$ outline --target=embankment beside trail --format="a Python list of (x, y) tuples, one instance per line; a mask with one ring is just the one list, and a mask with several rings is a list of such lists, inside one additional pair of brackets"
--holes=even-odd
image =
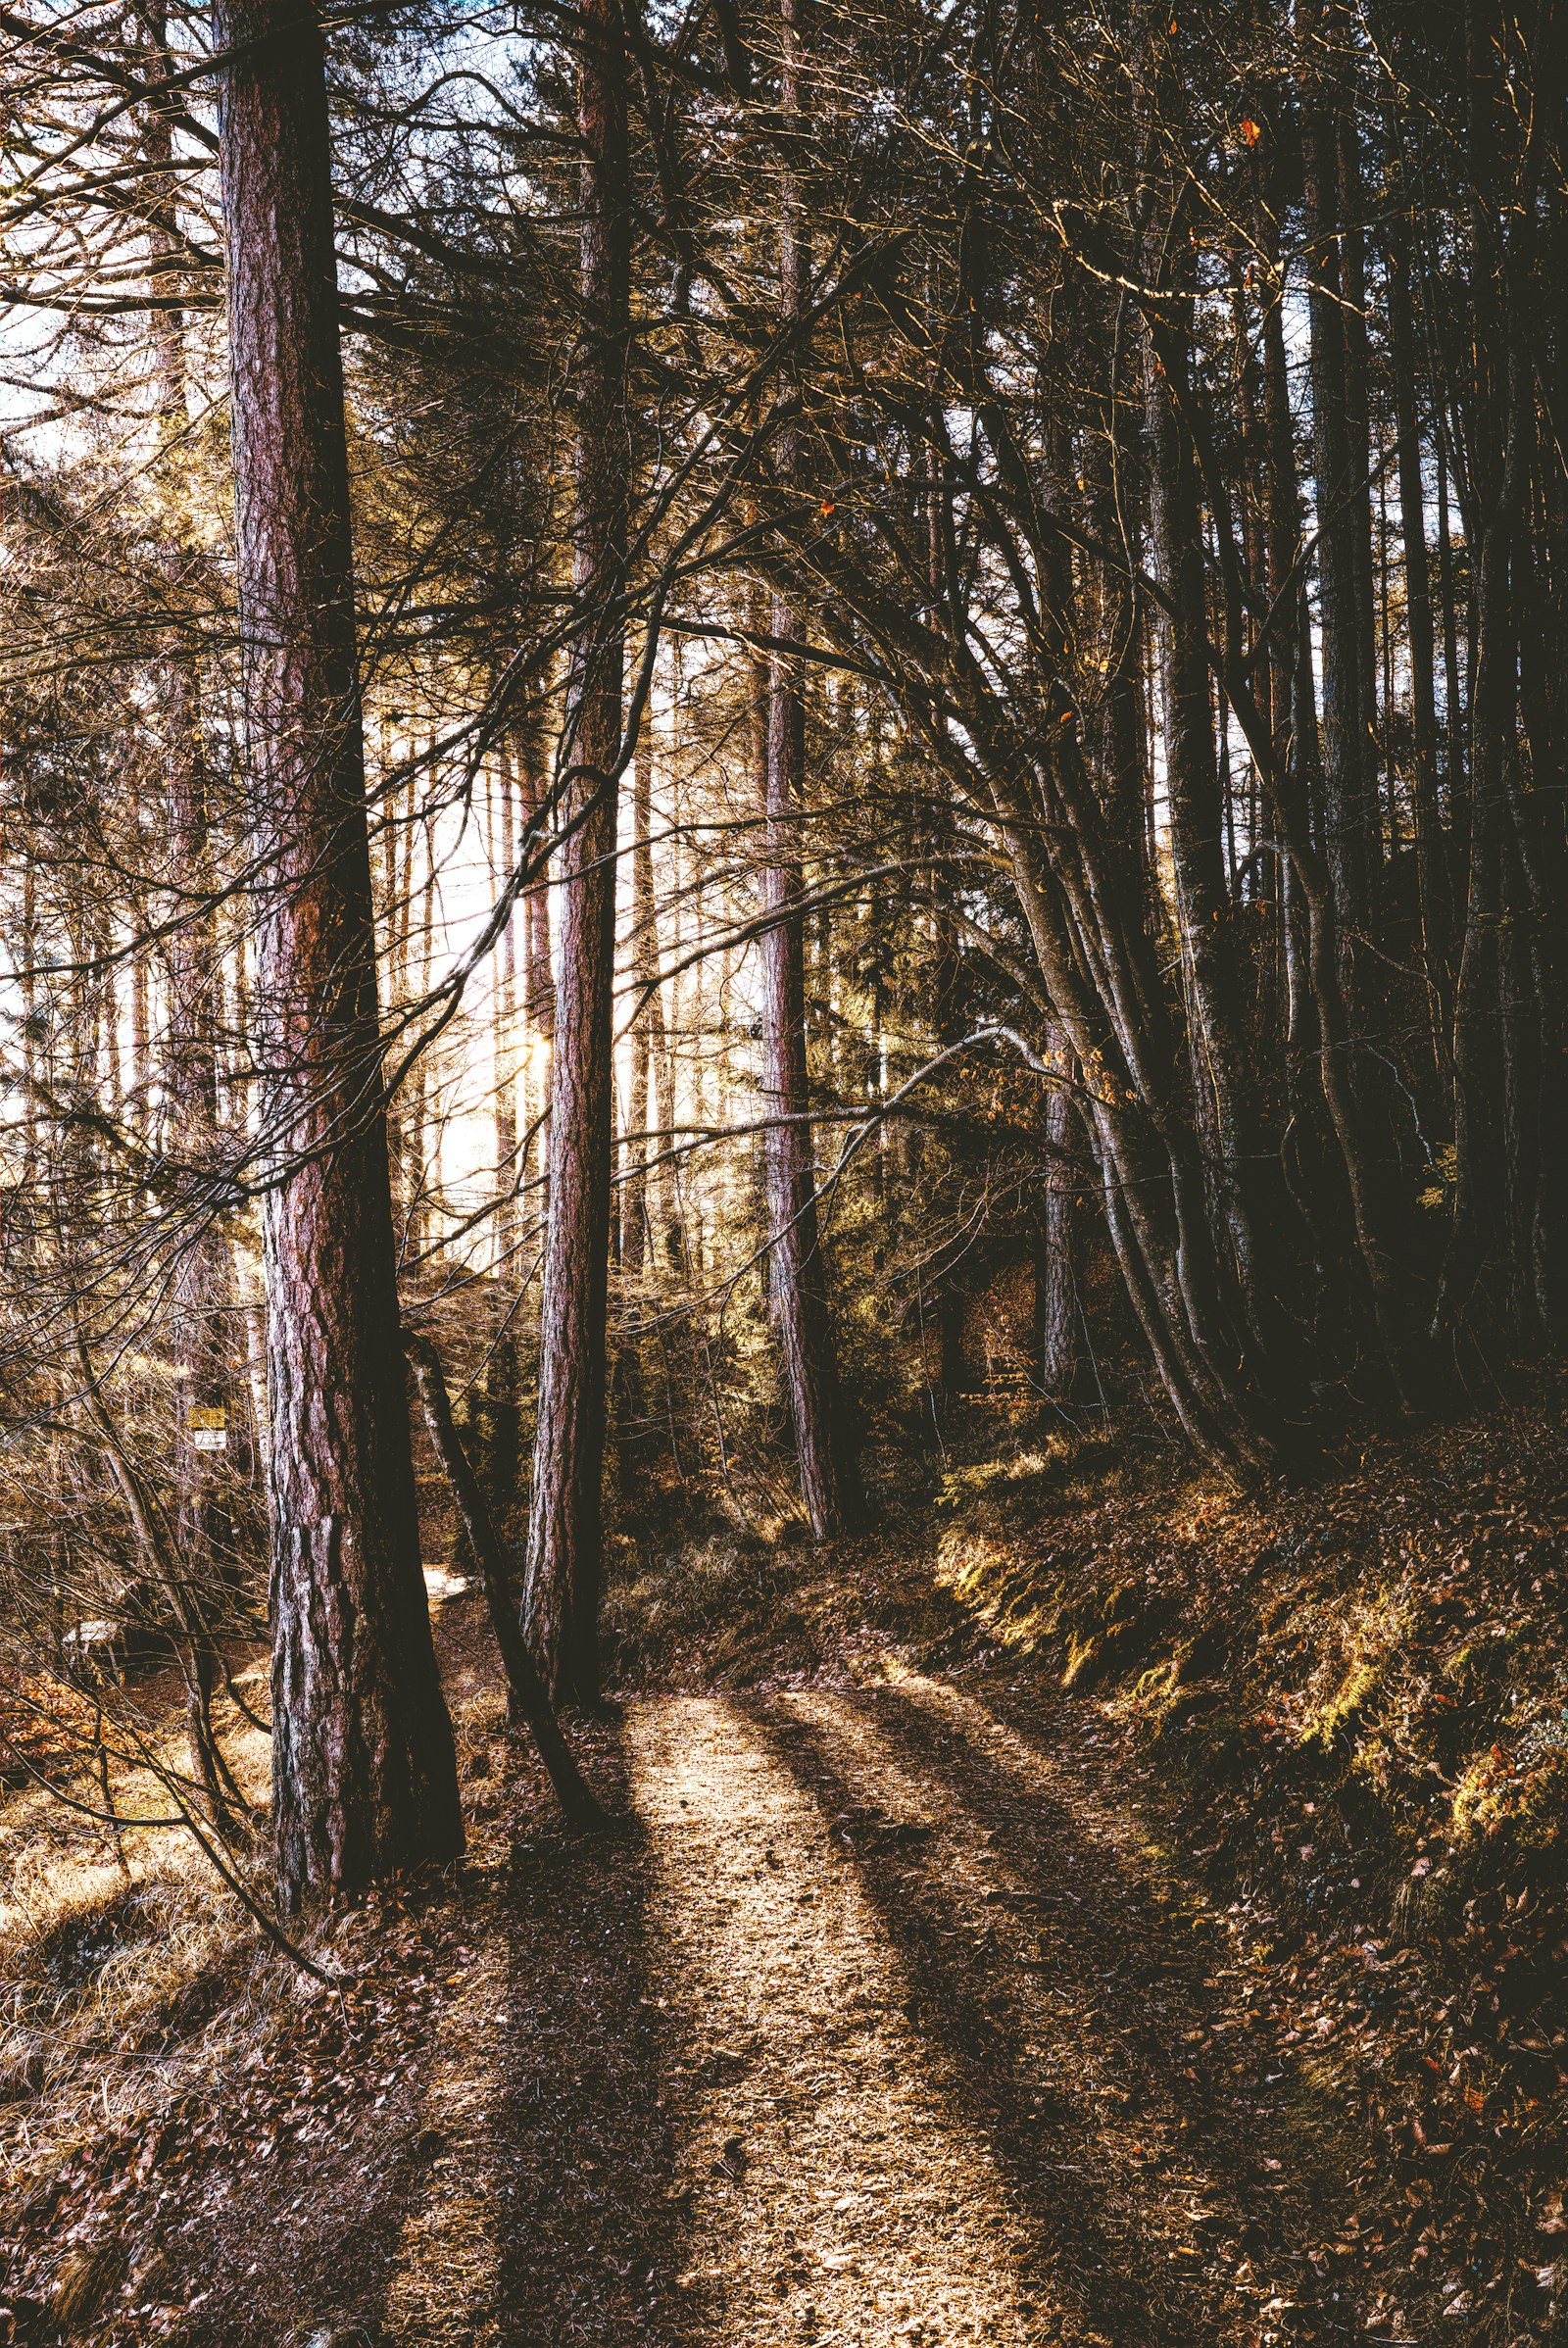
[(1255, 1965), (1259, 1999), (1325, 2093), (1368, 2123), (1361, 2199), (1390, 2258), (1430, 2278), (1446, 2340), (1546, 2337), (1568, 2314), (1568, 1377), (1551, 1374), (1520, 1399), (1462, 1423), (1378, 1439), (1310, 1487), (1241, 1496), (1211, 1480), (1097, 1444), (1022, 1441), (947, 1475), (927, 1539), (916, 1521), (837, 1557), (710, 1544), (660, 1583), (657, 1620), (644, 1607), (655, 1581), (624, 1583), (616, 1598), (629, 1674), (736, 1687), (893, 1677), (913, 1665), (1014, 1688), (1031, 1700), (1055, 1687), (1089, 1700), (1148, 1772), (1161, 1835)]

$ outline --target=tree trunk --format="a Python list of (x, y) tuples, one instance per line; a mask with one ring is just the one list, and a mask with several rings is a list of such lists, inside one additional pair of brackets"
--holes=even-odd
[(1069, 1081), (1070, 1055), (1058, 1049), (1053, 1055), (1059, 1080), (1052, 1084), (1046, 1102), (1045, 1134), (1053, 1151), (1045, 1170), (1043, 1195), (1035, 1210), (1033, 1329), (1034, 1373), (1044, 1396), (1062, 1403), (1072, 1399), (1077, 1377), (1079, 1321), (1077, 1179), (1069, 1157), (1079, 1125)]
[[(1361, 180), (1352, 67), (1349, 101), (1339, 109), (1336, 120), (1337, 211), (1340, 232), (1340, 320), (1344, 345), (1348, 460), (1346, 531), (1351, 554), (1354, 588), (1361, 757), (1365, 795), (1364, 818), (1369, 905), (1377, 909), (1384, 840), (1378, 774), (1380, 747), (1372, 510), (1369, 489), (1370, 421), (1367, 301), (1365, 275), (1364, 197)], [(1392, 829), (1393, 804), (1391, 778), (1390, 818)]]
[(317, 17), (279, 0), (224, 0), (215, 12), (214, 44), (224, 57), (220, 126), (252, 844), (258, 870), (256, 1027), (270, 1185), (266, 1203), (273, 1546), (273, 1794), (278, 1900), (287, 1914), (311, 1894), (344, 1894), (400, 1866), (456, 1855), (464, 1843), (452, 1734), (437, 1675), (420, 1561), (393, 1254), (359, 688), (323, 49)]
[(579, 83), (579, 129), (584, 147), (580, 270), (584, 345), (577, 372), (574, 583), (582, 628), (570, 680), (563, 744), (563, 815), (570, 832), (560, 857), (562, 922), (551, 1100), (550, 1193), (526, 1595), (527, 1630), (553, 1700), (593, 1704), (599, 1696), (598, 1620), (602, 1572), (602, 1492), (606, 1422), (608, 1266), (612, 1180), (612, 1022), (614, 942), (616, 815), (623, 670), (623, 617), (617, 607), (625, 562), (629, 463), (624, 403), (630, 259), (622, 23), (615, 0), (586, 0)]
[[(207, 1792), (212, 1824), (224, 1827), (228, 1798), (209, 1710), (218, 1669), (215, 1642), (244, 1568), (254, 1461), (242, 1333), (231, 1251), (218, 1219), (224, 1196), (219, 1156), (217, 1046), (220, 986), (210, 853), (198, 673), (180, 638), (179, 605), (190, 556), (190, 536), (182, 482), (187, 425), (183, 310), (169, 301), (178, 282), (171, 119), (155, 109), (144, 141), (157, 202), (150, 242), (155, 290), (167, 305), (152, 312), (161, 450), (160, 474), (171, 523), (159, 557), (172, 607), (172, 635), (159, 670), (166, 767), (167, 855), (172, 889), (168, 965), (166, 1086), (170, 1154), (183, 1178), (182, 1223), (172, 1295), (177, 1508), (174, 1541), (180, 1610), (188, 1632), (186, 1672), (192, 1764)], [(147, 19), (153, 75), (170, 73), (165, 13), (157, 4)]]
[(484, 1586), (489, 1613), (514, 1711), (526, 1725), (564, 1811), (574, 1824), (601, 1824), (604, 1813), (582, 1777), (566, 1743), (520, 1627), (506, 1560), (490, 1510), (458, 1435), (439, 1356), (429, 1340), (405, 1331), (404, 1344), (421, 1398), (431, 1442), (453, 1492), (466, 1538)]
[[(814, 1537), (821, 1541), (846, 1532), (862, 1505), (858, 1474), (844, 1419), (816, 1209), (807, 1053), (800, 820), (805, 775), (805, 712), (798, 658), (791, 649), (803, 639), (799, 616), (787, 596), (776, 593), (772, 601), (761, 874), (762, 1080), (767, 1116), (766, 1158), (771, 1285), (804, 1497)], [(787, 327), (803, 316), (807, 267), (794, 147), (800, 117), (800, 0), (782, 0), (781, 114), (787, 142), (781, 172), (780, 282), (782, 315)], [(798, 354), (792, 354), (779, 392), (787, 413), (775, 442), (775, 476), (787, 488), (799, 481)]]
[(1340, 161), (1334, 115), (1314, 97), (1303, 108), (1302, 140), (1306, 181), (1305, 212), (1311, 272), (1308, 297), (1323, 675), (1322, 762), (1324, 797), (1323, 840), (1334, 890), (1341, 976), (1348, 1000), (1353, 1003), (1366, 958), (1355, 948), (1370, 926), (1373, 792), (1368, 769), (1369, 736), (1363, 698), (1365, 672), (1356, 510), (1365, 505), (1364, 461), (1356, 465), (1341, 260)]
[(637, 746), (634, 764), (631, 918), (633, 973), (637, 996), (631, 1038), (632, 1065), (628, 1110), (630, 1163), (625, 1183), (622, 1215), (622, 1274), (634, 1283), (653, 1268), (648, 1175), (653, 1016), (658, 1000), (659, 960), (652, 844), (652, 720), (645, 712)]
[[(528, 1040), (525, 1102), (524, 1170), (530, 1193), (546, 1169), (555, 1008), (548, 866), (543, 865), (522, 899), (522, 988), (524, 1024)], [(536, 732), (531, 725), (519, 745), (517, 769), (521, 834), (534, 843), (533, 857), (538, 857), (537, 826), (541, 804)]]
[(1224, 866), (1220, 779), (1216, 757), (1207, 644), (1207, 599), (1196, 466), (1178, 414), (1189, 393), (1188, 317), (1184, 306), (1179, 318), (1149, 337), (1146, 384), (1152, 541), (1156, 571), (1169, 603), (1161, 617), (1166, 780), (1171, 849), (1189, 1005), (1189, 1043), (1195, 1098), (1209, 1158), (1210, 1214), (1218, 1258), (1233, 1273), (1241, 1305), (1243, 1349), (1264, 1355), (1274, 1312), (1269, 1273), (1261, 1258), (1250, 1169), (1259, 1119), (1246, 1075), (1247, 1036), (1243, 1025), (1233, 908)]
[(1460, 681), (1455, 577), (1450, 521), (1450, 489), (1447, 455), (1447, 420), (1440, 414), (1436, 429), (1437, 551), (1445, 691), (1445, 769), (1449, 829), (1449, 895), (1455, 905), (1464, 893), (1463, 877), (1467, 867), (1469, 833), (1469, 787), (1464, 752), (1465, 707)]
[[(1406, 627), (1411, 678), (1412, 790), (1422, 963), (1433, 999), (1431, 1017), (1436, 1037), (1444, 1037), (1449, 997), (1452, 915), (1438, 799), (1434, 624), (1426, 528), (1421, 434), (1417, 410), (1409, 276), (1408, 225), (1401, 220), (1389, 236), (1387, 270), (1390, 355), (1395, 405), (1405, 580)], [(1437, 1053), (1440, 1068), (1446, 1050), (1445, 1039)]]
[[(505, 1528), (514, 1504), (519, 1467), (519, 1360), (518, 1328), (520, 1228), (517, 1101), (515, 911), (510, 912), (496, 945), (492, 1023), (497, 1208), (495, 1244), (497, 1328), (486, 1370), (485, 1478), (491, 1511)], [(514, 829), (514, 798), (510, 756), (503, 750), (497, 774), (486, 778), (492, 886), (503, 890), (511, 884), (517, 853)]]

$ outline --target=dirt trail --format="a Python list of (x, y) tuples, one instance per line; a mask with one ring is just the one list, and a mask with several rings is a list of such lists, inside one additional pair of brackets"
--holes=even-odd
[[(421, 2115), (462, 2155), (406, 2222), (382, 2307), (397, 2341), (620, 2342), (880, 2348), (906, 2341), (1100, 2342), (1141, 2348), (1348, 2333), (1303, 2257), (1334, 2226), (1336, 2122), (1269, 2045), (1252, 2039), (1219, 1945), (1147, 1839), (1125, 1763), (1101, 1753), (1091, 1708), (1065, 1706), (1024, 1724), (1004, 1703), (918, 1679), (875, 1692), (642, 1699), (628, 1711), (620, 1741), (636, 1841), (603, 1868), (572, 1925), (568, 1881), (512, 1910), (449, 2016)], [(576, 2109), (527, 2142), (529, 2079), (544, 2112), (556, 2063)], [(514, 2071), (486, 2088), (473, 2055), (505, 2028)]]
[(474, 1813), (470, 1859), (457, 1880), (345, 1930), (355, 1988), (289, 2004), (226, 2073), (199, 2035), (164, 2056), (164, 2101), (182, 2121), (103, 2147), (97, 2210), (78, 2187), (59, 2209), (89, 2241), (111, 2212), (130, 2269), (93, 2338), (265, 2348), (327, 2335), (416, 2348), (841, 2348), (984, 2340), (1009, 2348), (1246, 2348), (1351, 2335), (1354, 2255), (1347, 2124), (1248, 2009), (1246, 1970), (1150, 1835), (1151, 1788), (1092, 1706), (913, 1676), (876, 1688), (642, 1698), (587, 1739), (592, 1773), (627, 1822), (614, 1835), (574, 1844), (554, 1824), (499, 1725), (492, 1684), (456, 1686)]

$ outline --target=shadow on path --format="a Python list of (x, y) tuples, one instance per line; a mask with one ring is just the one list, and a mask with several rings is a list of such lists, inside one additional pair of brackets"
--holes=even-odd
[(1136, 1834), (1117, 1835), (1114, 1820), (1079, 1815), (1060, 1766), (1042, 1761), (1032, 1783), (952, 1721), (948, 1705), (984, 1732), (978, 1707), (932, 1687), (929, 1700), (898, 1691), (750, 1704), (747, 1717), (846, 1843), (910, 1983), (909, 2019), (938, 2055), (950, 2096), (983, 2137), (1037, 2258), (1040, 2288), (1076, 2312), (1089, 2338), (1106, 2334), (1122, 2348), (1188, 2348), (1256, 2339), (1261, 2312), (1271, 2310), (1295, 2338), (1347, 2336), (1350, 2312), (1316, 2308), (1303, 2250), (1317, 2236), (1281, 2155), (1267, 2168), (1257, 2118), (1238, 2112), (1230, 2080), (1206, 2075), (1202, 2051), (1212, 1949), (1163, 1911), (1155, 1880), (1137, 1864)]
[[(254, 2113), (241, 2101), (225, 2126), (222, 2169), (203, 2176), (208, 2217), (181, 2260), (180, 2298), (202, 2300), (176, 2336), (204, 2348), (274, 2348), (320, 2332), (409, 2348), (682, 2348), (691, 2335), (688, 2295), (674, 2293), (687, 2232), (686, 2205), (672, 2194), (672, 2137), (662, 2082), (673, 2060), (672, 2020), (653, 2001), (649, 1916), (650, 1861), (641, 1828), (628, 1821), (602, 1837), (572, 1839), (536, 1807), (532, 1829), (512, 1844), (510, 1862), (468, 1868), (411, 1903), (400, 1940), (360, 1941), (374, 1979), (339, 2021), (329, 1995), (302, 2014), (298, 2039), (268, 2045)], [(268, 2079), (298, 2073), (302, 2047), (310, 2067), (310, 2135), (258, 2160)], [(592, 1769), (612, 1807), (624, 1812), (626, 1787), (618, 1735), (595, 1735)], [(511, 1808), (511, 1785), (489, 1809)]]
[(687, 2231), (684, 2205), (673, 2196), (673, 2139), (663, 2083), (676, 2057), (673, 2020), (655, 1999), (650, 1931), (651, 1859), (644, 1827), (631, 1817), (620, 1735), (595, 1738), (594, 1779), (618, 1821), (608, 1834), (576, 1840), (551, 1820), (515, 1841), (491, 1904), (489, 1975), (479, 1985), (481, 2041), (450, 2043), (424, 2099), (423, 2128), (440, 2131), (427, 2207), (404, 2226), (401, 2272), (391, 2274), (385, 2311), (388, 2337), (411, 2348), (678, 2348), (687, 2316), (673, 2289)]

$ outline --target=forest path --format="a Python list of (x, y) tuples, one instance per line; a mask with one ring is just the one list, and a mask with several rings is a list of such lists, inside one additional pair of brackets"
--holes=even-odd
[(548, 2348), (889, 2348), (902, 2342), (1099, 2343), (1156, 2348), (1348, 2334), (1310, 2264), (1348, 2186), (1335, 2117), (1249, 2016), (1242, 1968), (1149, 1837), (1141, 1784), (1091, 1709), (913, 1677), (878, 1689), (641, 1698), (598, 1744), (600, 1771), (618, 1765), (633, 1831), (596, 1849), (542, 1831), (515, 1852), (481, 1943), (466, 1955), (421, 2076), (420, 2131), (440, 2152), (402, 2213), (379, 2306), (387, 2335), (410, 2348), (459, 2341)]

